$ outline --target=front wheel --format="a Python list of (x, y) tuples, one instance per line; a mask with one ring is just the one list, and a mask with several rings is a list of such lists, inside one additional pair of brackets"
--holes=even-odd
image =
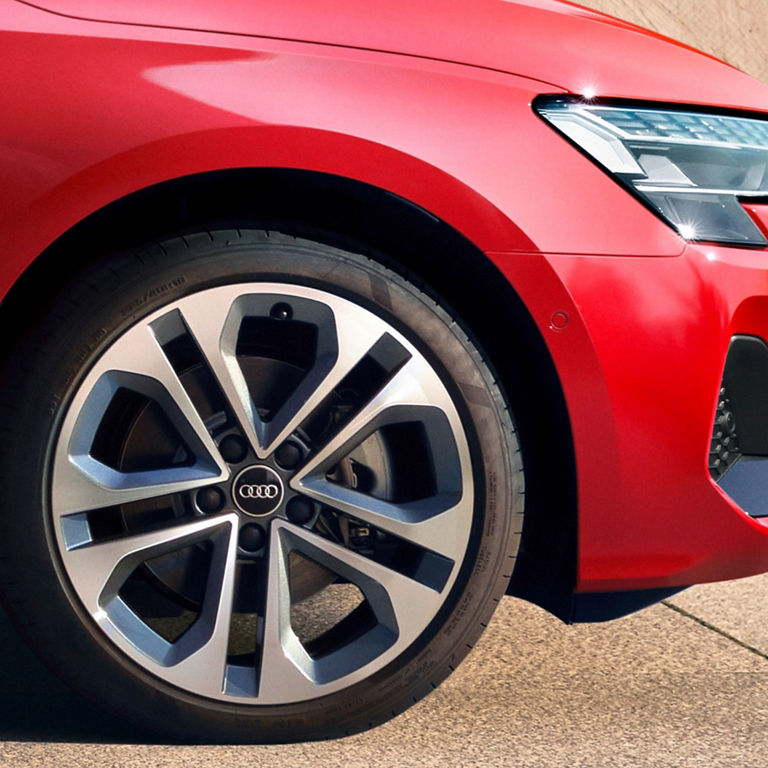
[(514, 562), (522, 519), (522, 470), (516, 437), (505, 403), (481, 352), (441, 304), (377, 261), (319, 243), (253, 229), (186, 236), (135, 252), (106, 257), (63, 290), (46, 317), (20, 340), (3, 373), (3, 399), (11, 414), (0, 464), (3, 497), (2, 584), (11, 612), (43, 659), (85, 695), (134, 721), (184, 739), (222, 741), (289, 741), (346, 735), (383, 721), (422, 697), (452, 670), (471, 647), (502, 594)]

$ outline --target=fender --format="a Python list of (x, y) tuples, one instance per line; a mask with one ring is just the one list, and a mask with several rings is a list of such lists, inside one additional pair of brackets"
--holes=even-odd
[[(20, 4), (19, 29), (0, 36), (0, 60), (8, 86), (0, 96), (0, 108), (6, 116), (0, 126), (0, 183), (5, 191), (0, 222), (6, 237), (0, 289), (3, 295), (34, 258), (72, 226), (109, 203), (157, 183), (207, 171), (234, 168), (282, 167), (321, 171), (368, 183), (403, 197), (450, 224), (483, 251), (570, 252), (577, 238), (590, 253), (624, 253), (628, 234), (638, 253), (671, 255), (680, 251), (678, 238), (554, 132), (543, 131), (529, 104), (538, 92), (563, 90), (554, 85), (469, 66), (345, 48), (330, 58), (326, 46), (199, 32), (177, 32), (178, 45), (159, 45), (151, 39), (158, 31), (45, 15), (53, 37), (42, 56), (24, 28), (24, 14), (43, 13)], [(562, 199), (563, 175), (579, 173), (585, 193), (578, 199)], [(607, 194), (615, 200), (609, 220), (589, 200)], [(33, 80), (40, 86), (32, 92), (20, 92), (20, 84)]]

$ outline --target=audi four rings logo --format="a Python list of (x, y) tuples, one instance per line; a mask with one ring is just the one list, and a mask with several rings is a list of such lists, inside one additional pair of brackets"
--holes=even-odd
[(274, 499), (279, 495), (280, 489), (276, 484), (271, 483), (269, 484), (247, 484), (241, 485), (238, 489), (239, 495), (244, 498), (257, 499)]

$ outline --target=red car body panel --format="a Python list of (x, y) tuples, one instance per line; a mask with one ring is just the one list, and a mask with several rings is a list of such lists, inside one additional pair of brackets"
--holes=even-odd
[[(573, 433), (578, 492), (578, 590), (610, 591), (683, 585), (768, 571), (768, 528), (743, 513), (709, 478), (707, 460), (712, 423), (728, 343), (734, 332), (768, 337), (768, 275), (764, 250), (686, 244), (677, 234), (535, 116), (530, 104), (538, 94), (596, 90), (600, 95), (759, 110), (768, 108), (768, 89), (720, 62), (578, 7), (548, 2), (387, 3), (372, 21), (358, 3), (307, 2), (298, 14), (276, 4), (175, 2), (152, 5), (61, 0), (32, 4), (0, 1), (0, 59), (5, 82), (0, 98), (0, 223), (4, 236), (0, 291), (4, 296), (38, 255), (76, 224), (115, 200), (158, 183), (204, 172), (235, 168), (291, 168), (328, 173), (369, 184), (406, 199), (446, 222), (487, 254), (516, 290), (543, 335), (562, 383)], [(547, 44), (553, 28), (568, 47), (552, 51)]]
[[(768, 302), (764, 294), (768, 285), (763, 253), (729, 248), (689, 246), (680, 257), (623, 259), (549, 254), (546, 259), (552, 271), (548, 280), (534, 266), (541, 255), (493, 254), (510, 280), (528, 303), (540, 328), (548, 327), (546, 339), (560, 373), (567, 401), (575, 443), (579, 496), (579, 588), (585, 590), (605, 591), (670, 586), (737, 577), (766, 569), (766, 526), (746, 515), (708, 478), (707, 463), (712, 421), (728, 343), (736, 332), (765, 337)], [(569, 315), (569, 323), (563, 331), (552, 327), (553, 306)]]
[[(335, 46), (397, 53), (415, 57), (460, 63), (524, 76), (578, 93), (587, 86), (603, 95), (725, 105), (762, 109), (768, 92), (746, 76), (711, 57), (691, 56), (687, 47), (632, 25), (573, 4), (542, 0), (508, 1), (502, 0), (425, 0), (419, 3), (391, 2), (370, 12), (354, 0), (313, 0), (303, 3), (299, 14), (289, 5), (228, 0), (213, 4), (203, 0), (172, 0), (154, 5), (118, 0), (106, 4), (93, 0), (38, 0), (30, 4), (74, 18), (103, 20), (125, 24), (219, 32), (285, 40), (315, 41)], [(556, 51), (552, 46), (553, 39), (559, 41)]]

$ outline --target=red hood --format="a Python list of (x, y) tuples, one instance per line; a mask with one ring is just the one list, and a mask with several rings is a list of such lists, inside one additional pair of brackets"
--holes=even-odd
[(768, 87), (720, 61), (638, 27), (575, 5), (554, 0), (418, 0), (389, 0), (375, 6), (355, 0), (305, 0), (295, 4), (270, 0), (164, 0), (158, 3), (140, 3), (130, 0), (35, 0), (29, 4), (64, 15), (93, 20), (288, 39), (405, 54), (472, 65), (523, 75), (574, 93), (593, 88), (597, 95), (719, 105), (768, 110)]

